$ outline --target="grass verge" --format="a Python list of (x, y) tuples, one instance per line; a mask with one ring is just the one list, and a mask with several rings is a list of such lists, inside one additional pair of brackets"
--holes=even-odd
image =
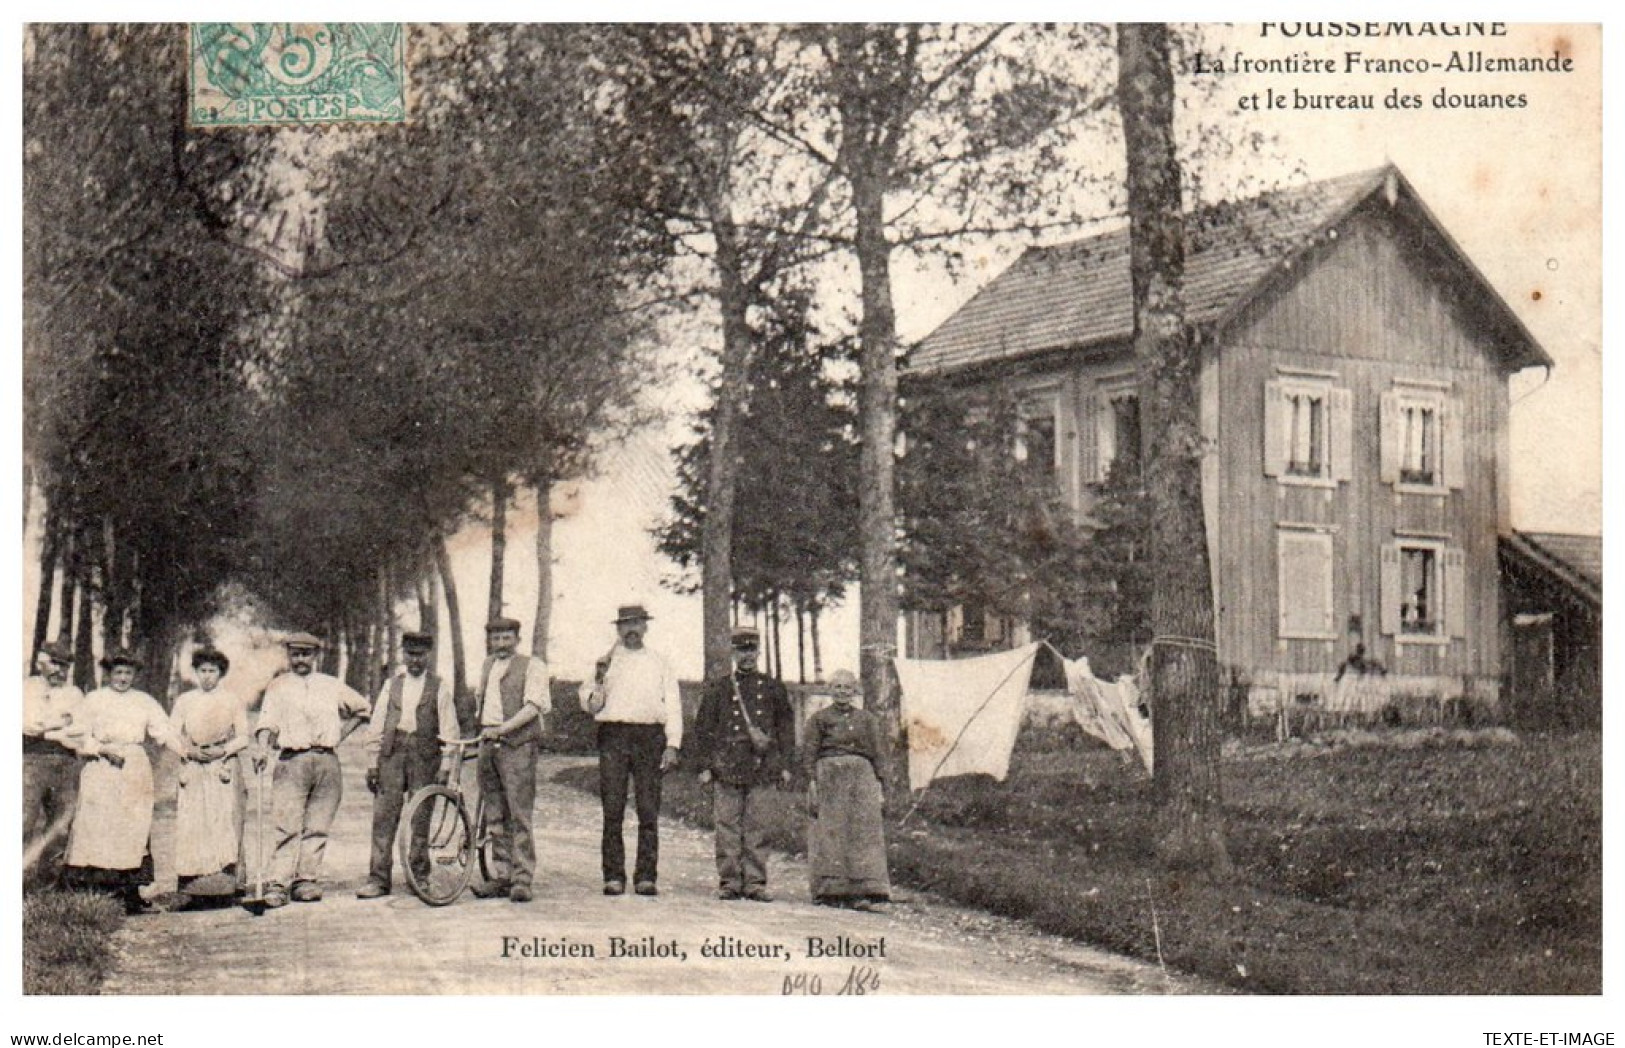
[(112, 964), (110, 938), (125, 920), (121, 905), (103, 894), (85, 892), (44, 889), (25, 893), (23, 911), (23, 990), (24, 994), (61, 995), (97, 994)]
[[(887, 849), (895, 880), (1089, 943), (1170, 966), (1256, 992), (1347, 994), (1568, 994), (1601, 992), (1601, 735), (1526, 737), (1519, 744), (1489, 748), (1372, 746), (1342, 749), (1251, 749), (1227, 758), (1223, 771), (1233, 876), (1218, 882), (1160, 872), (1153, 859), (1149, 780), (1115, 753), (1076, 746), (1046, 753), (1018, 750), (1006, 783), (970, 777), (936, 783), (906, 828), (891, 831)], [(805, 812), (799, 791), (774, 794), (767, 808), (769, 843), (792, 854), (804, 853)], [(709, 794), (688, 775), (668, 778), (663, 810), (696, 825), (710, 826)], [(589, 790), (596, 787), (596, 768), (563, 772), (559, 780)]]

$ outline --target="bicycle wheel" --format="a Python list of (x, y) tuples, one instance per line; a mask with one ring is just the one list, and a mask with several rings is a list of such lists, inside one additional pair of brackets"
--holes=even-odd
[(476, 860), (473, 829), (458, 792), (443, 786), (427, 786), (415, 792), (402, 815), (397, 834), (397, 851), (408, 884), (414, 894), (430, 905), (442, 906), (453, 902), (467, 886), (473, 874)]

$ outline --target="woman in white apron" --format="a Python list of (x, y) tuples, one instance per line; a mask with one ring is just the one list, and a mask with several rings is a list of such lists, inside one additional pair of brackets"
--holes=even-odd
[(227, 898), (241, 886), (240, 850), (243, 820), (242, 772), (238, 755), (251, 739), (246, 709), (236, 696), (218, 686), (229, 669), (229, 659), (219, 651), (204, 647), (194, 652), (191, 661), (199, 687), (177, 697), (169, 717), (184, 756), (177, 775), (175, 867), (180, 891), (199, 899), (208, 897)]
[(106, 683), (85, 697), (76, 720), (79, 753), (88, 759), (81, 770), (79, 793), (66, 856), (67, 873), (70, 884), (113, 892), (124, 902), (127, 913), (141, 913), (147, 910), (137, 889), (152, 880), (150, 841), (154, 799), (152, 766), (143, 745), (149, 738), (179, 752), (179, 744), (163, 710), (151, 696), (132, 687), (139, 659), (121, 650), (102, 659)]

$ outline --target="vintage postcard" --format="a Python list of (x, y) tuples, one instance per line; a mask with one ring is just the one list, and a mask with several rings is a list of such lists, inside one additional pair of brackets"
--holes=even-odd
[[(1602, 33), (1599, 25), (1391, 21), (1206, 24), (425, 25), (397, 23), (28, 24), (22, 31), (22, 603), (24, 840), (12, 1034), (66, 1038), (12, 1043), (191, 1043), (198, 1028), (152, 997), (295, 995), (338, 1023), (298, 1034), (316, 1045), (352, 1036), (331, 996), (1011, 996), (1056, 998), (1178, 997), (1110, 1015), (1104, 1029), (1178, 1030), (1207, 1003), (1272, 1018), (1321, 996), (1338, 1043), (1400, 1030), (1368, 996), (1515, 997), (1521, 1010), (1430, 1007), (1431, 1032), (1465, 1044), (1604, 1045), (1602, 795)], [(403, 1000), (385, 1035), (461, 1031), (426, 1000)], [(48, 1005), (60, 994), (118, 999), (85, 1014)], [(1284, 1044), (1294, 1023), (1267, 1022), (1255, 1036)]]

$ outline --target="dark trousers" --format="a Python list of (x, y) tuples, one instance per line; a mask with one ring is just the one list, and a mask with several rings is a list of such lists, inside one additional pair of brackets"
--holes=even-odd
[(634, 792), (638, 824), (638, 837), (634, 881), (653, 883), (657, 880), (658, 844), (658, 821), (661, 793), (661, 760), (665, 747), (665, 734), (663, 725), (601, 722), (598, 727), (600, 788), (603, 813), (602, 868), (604, 881), (626, 879), (625, 851), (622, 830), (630, 780)]
[(80, 770), (78, 757), (63, 747), (41, 745), (38, 752), (24, 752), (23, 757), (23, 843), (26, 862), (34, 863), (25, 870), (25, 876), (53, 879), (59, 874), (66, 846), (67, 830), (76, 802)]
[(716, 780), (714, 788), (715, 855), (721, 889), (744, 892), (765, 887), (767, 875), (766, 862), (766, 838), (763, 807), (771, 787), (727, 783)]
[(536, 864), (533, 825), (538, 744), (533, 741), (518, 744), (484, 745), (480, 748), (478, 764), (479, 783), (484, 805), (484, 822), (492, 842), (498, 880), (516, 886), (531, 887)]
[[(399, 820), (406, 801), (414, 791), (433, 782), (438, 768), (438, 745), (435, 739), (397, 734), (389, 755), (380, 757), (378, 765), (379, 785), (373, 803), (372, 838), (369, 880), (387, 888), (391, 886), (393, 851)], [(414, 865), (421, 868), (426, 857), (420, 838), (414, 851)]]

